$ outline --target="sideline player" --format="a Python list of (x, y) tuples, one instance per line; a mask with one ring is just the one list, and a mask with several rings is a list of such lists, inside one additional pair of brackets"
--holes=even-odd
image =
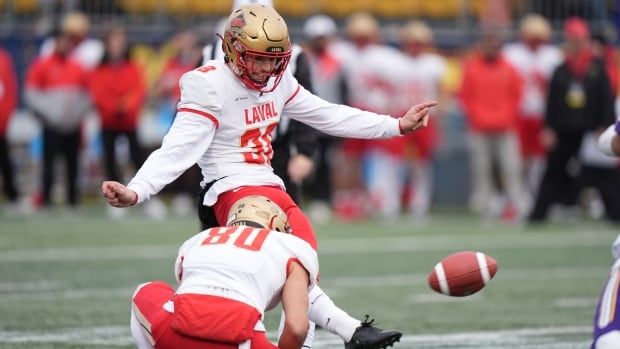
[(610, 270), (609, 277), (601, 293), (594, 318), (594, 324), (593, 341), (591, 349), (613, 349), (620, 348), (620, 312), (618, 300), (620, 291), (620, 234), (612, 246), (612, 254), (615, 261)]
[[(326, 133), (340, 137), (387, 138), (411, 132), (426, 126), (430, 109), (436, 102), (423, 103), (413, 107), (399, 119), (384, 115), (380, 115), (341, 105), (331, 104), (309, 93), (285, 69), (292, 53), (286, 23), (273, 8), (262, 5), (245, 5), (232, 13), (227, 22), (222, 45), (226, 55), (224, 61), (211, 61), (206, 65), (184, 75), (180, 81), (181, 97), (174, 123), (163, 141), (161, 148), (152, 153), (128, 185), (109, 181), (103, 183), (102, 191), (109, 204), (116, 207), (129, 207), (146, 200), (176, 178), (195, 162), (200, 166), (203, 176), (199, 215), (205, 227), (224, 226), (232, 204), (241, 198), (252, 195), (265, 195), (285, 211), (293, 234), (307, 241), (313, 248), (317, 248), (316, 237), (308, 219), (286, 193), (281, 179), (274, 174), (269, 162), (272, 156), (271, 135), (282, 114), (305, 123)], [(361, 322), (339, 309), (319, 287), (313, 287), (311, 294), (310, 320), (343, 338), (348, 348), (383, 348), (382, 342), (388, 334), (369, 325), (368, 331), (356, 331)]]
[[(612, 247), (612, 254), (615, 261), (611, 268), (609, 276), (605, 286), (602, 291), (597, 307), (594, 319), (594, 340), (591, 347), (593, 349), (607, 349), (620, 348), (620, 315), (618, 312), (618, 296), (620, 292), (620, 234), (616, 239)], [(599, 149), (606, 154), (612, 156), (620, 156), (620, 120), (613, 125), (609, 126), (600, 136), (598, 142)]]
[[(301, 349), (308, 330), (308, 289), (316, 285), (318, 273), (318, 258), (315, 250), (305, 241), (286, 233), (288, 229), (285, 213), (266, 197), (250, 196), (240, 200), (231, 207), (229, 226), (208, 229), (192, 237), (181, 246), (175, 264), (175, 275), (179, 285), (176, 291), (164, 282), (156, 281), (139, 285), (132, 298), (131, 332), (139, 349), (176, 349), (180, 348), (207, 349), (245, 348), (250, 349)], [(285, 317), (285, 324), (277, 347), (268, 341), (263, 323), (264, 312), (275, 307), (282, 301)]]
[(598, 146), (601, 151), (606, 154), (612, 156), (620, 156), (620, 121), (618, 121), (613, 125), (609, 126), (599, 137), (598, 142)]

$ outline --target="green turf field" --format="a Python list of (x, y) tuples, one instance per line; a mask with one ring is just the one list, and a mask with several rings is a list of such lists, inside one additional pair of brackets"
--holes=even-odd
[[(590, 222), (551, 225), (538, 228), (517, 228), (483, 225), (474, 217), (462, 213), (444, 211), (436, 214), (427, 226), (417, 226), (404, 219), (389, 224), (365, 222), (316, 226), (320, 243), (321, 278), (322, 286), (340, 306), (359, 317), (367, 313), (376, 318), (380, 327), (401, 329), (405, 335), (396, 348), (539, 348), (552, 349), (585, 348), (589, 345), (591, 323), (597, 296), (611, 264), (610, 245), (619, 231), (602, 223)], [(132, 348), (128, 330), (129, 299), (136, 284), (155, 279), (173, 282), (172, 268), (178, 245), (195, 232), (197, 223), (191, 219), (168, 219), (164, 221), (148, 221), (135, 210), (125, 220), (113, 221), (105, 218), (103, 206), (93, 206), (76, 213), (47, 213), (25, 218), (8, 218), (0, 215), (0, 348)], [(482, 293), (462, 299), (456, 299), (433, 293), (426, 284), (426, 275), (444, 255), (463, 249), (480, 250), (496, 258), (500, 266), (496, 277)], [(342, 348), (341, 340), (319, 330), (314, 348)], [(266, 325), (269, 331), (277, 330), (278, 313), (269, 315)]]

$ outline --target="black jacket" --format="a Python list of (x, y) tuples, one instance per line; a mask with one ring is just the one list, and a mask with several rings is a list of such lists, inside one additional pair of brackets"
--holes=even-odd
[[(609, 79), (606, 72), (604, 62), (600, 59), (593, 59), (584, 78), (580, 80), (571, 73), (566, 62), (556, 68), (549, 85), (545, 125), (558, 133), (579, 133), (606, 127), (615, 121), (614, 102), (614, 96)], [(568, 94), (574, 84), (582, 87), (585, 102), (582, 107), (570, 107)]]
[[(315, 148), (319, 132), (313, 128), (300, 122), (291, 119), (286, 128), (282, 127), (283, 123), (281, 122), (276, 130), (276, 136), (272, 143), (273, 147), (281, 151), (289, 151), (291, 145), (295, 147), (298, 153), (311, 157)], [(307, 56), (303, 51), (296, 56), (296, 68), (293, 74), (299, 83), (307, 90), (313, 93), (310, 68)], [(276, 150), (273, 156), (278, 156), (278, 150)]]

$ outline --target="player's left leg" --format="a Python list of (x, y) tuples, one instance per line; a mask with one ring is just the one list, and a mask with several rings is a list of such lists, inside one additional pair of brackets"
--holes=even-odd
[(506, 191), (511, 203), (517, 210), (517, 218), (524, 217), (530, 206), (530, 200), (529, 196), (525, 194), (523, 187), (522, 172), (522, 165), (521, 156), (518, 149), (518, 140), (515, 134), (508, 132), (498, 137), (498, 146), (496, 150), (497, 160), (500, 166), (501, 172), (506, 184)]
[(139, 349), (151, 349), (155, 346), (157, 334), (154, 333), (154, 328), (159, 326), (159, 324), (166, 315), (163, 305), (171, 299), (174, 294), (174, 290), (166, 283), (159, 281), (155, 281), (142, 284), (137, 287), (132, 297), (131, 319), (130, 324), (131, 334)]
[(410, 154), (409, 167), (411, 178), (411, 185), (414, 190), (410, 190), (409, 211), (414, 218), (425, 218), (428, 214), (432, 200), (434, 181), (433, 160), (438, 141), (439, 133), (437, 123), (432, 117), (427, 127), (406, 136), (412, 154)]
[(404, 160), (402, 156), (393, 154), (379, 147), (369, 149), (365, 156), (366, 168), (366, 182), (367, 190), (371, 198), (377, 209), (378, 218), (389, 220), (399, 216), (401, 209), (401, 194), (403, 186), (402, 169)]

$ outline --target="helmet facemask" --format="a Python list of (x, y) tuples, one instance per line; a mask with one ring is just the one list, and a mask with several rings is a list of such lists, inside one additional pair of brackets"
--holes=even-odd
[(277, 12), (272, 8), (262, 5), (246, 5), (237, 10), (229, 17), (222, 40), (222, 47), (225, 54), (225, 58), (234, 73), (248, 88), (262, 92), (270, 92), (274, 90), (281, 80), (291, 57), (291, 48), (286, 25)]
[[(231, 37), (228, 42), (224, 41), (223, 45), (230, 46), (230, 52), (234, 53), (226, 56), (228, 61), (231, 65), (233, 71), (243, 82), (248, 88), (262, 92), (272, 92), (280, 82), (291, 58), (291, 50), (284, 52), (265, 52), (253, 50), (246, 46), (242, 42)], [(265, 70), (257, 68), (261, 65), (262, 60), (262, 64), (270, 66), (272, 69)], [(274, 61), (270, 63), (263, 62), (266, 60)], [(229, 33), (225, 33), (225, 36), (233, 36)], [(270, 78), (275, 78), (270, 85)], [(225, 52), (228, 52), (225, 48)]]

